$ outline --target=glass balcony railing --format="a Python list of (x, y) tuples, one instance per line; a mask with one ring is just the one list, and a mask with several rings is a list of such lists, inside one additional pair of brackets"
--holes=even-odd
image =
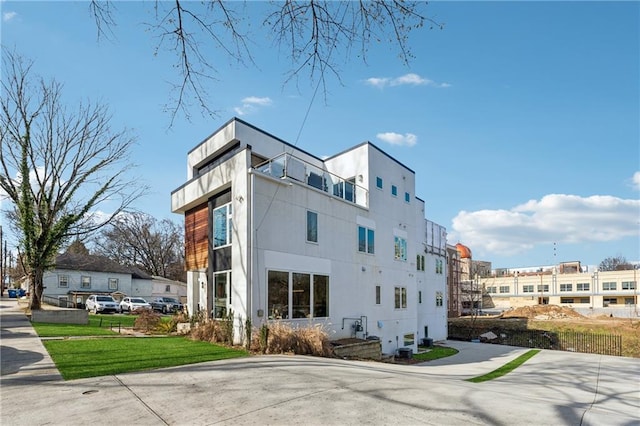
[(355, 183), (355, 178), (345, 179), (324, 170), (290, 154), (283, 153), (278, 156), (259, 165), (255, 169), (260, 172), (271, 176), (275, 178), (289, 178), (306, 184), (326, 193), (361, 206), (368, 207), (368, 192), (366, 188), (360, 186)]

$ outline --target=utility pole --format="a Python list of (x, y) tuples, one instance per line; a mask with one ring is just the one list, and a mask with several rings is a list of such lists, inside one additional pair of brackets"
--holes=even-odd
[(3, 247), (4, 238), (2, 226), (0, 224), (0, 297), (4, 296), (5, 278), (5, 264), (4, 255), (6, 251)]

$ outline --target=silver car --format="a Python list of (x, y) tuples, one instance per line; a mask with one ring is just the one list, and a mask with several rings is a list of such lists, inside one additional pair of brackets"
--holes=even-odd
[(145, 299), (136, 297), (125, 297), (120, 303), (119, 308), (120, 312), (126, 311), (131, 312), (141, 309), (151, 310), (151, 306)]
[(119, 306), (116, 300), (112, 296), (106, 295), (90, 295), (87, 299), (85, 305), (86, 310), (90, 311), (95, 314), (98, 313), (116, 312), (119, 310)]

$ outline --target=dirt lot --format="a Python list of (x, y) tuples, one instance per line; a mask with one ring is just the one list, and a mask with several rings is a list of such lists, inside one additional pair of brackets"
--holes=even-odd
[(475, 322), (476, 326), (498, 327), (508, 330), (524, 330), (569, 331), (602, 334), (611, 334), (622, 335), (622, 356), (640, 358), (640, 320), (636, 319), (610, 317), (606, 316), (598, 317), (585, 317), (570, 308), (552, 305), (537, 305), (510, 310), (498, 316), (488, 317), (465, 317), (450, 319), (450, 323), (471, 325)]

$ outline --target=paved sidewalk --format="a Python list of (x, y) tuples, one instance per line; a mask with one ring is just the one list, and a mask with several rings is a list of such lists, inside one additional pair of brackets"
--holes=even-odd
[(400, 365), (298, 356), (259, 356), (72, 381), (62, 380), (41, 342), (14, 299), (2, 299), (0, 303), (1, 341), (0, 422), (3, 426), (24, 425), (84, 425), (88, 424), (177, 425), (233, 425), (296, 424), (327, 425), (360, 424), (492, 425), (640, 425), (640, 360), (636, 359), (551, 351), (543, 351), (509, 374), (493, 381), (476, 384), (464, 380), (493, 370), (525, 352), (523, 348), (450, 341), (446, 343), (460, 350), (459, 355), (418, 365)]

